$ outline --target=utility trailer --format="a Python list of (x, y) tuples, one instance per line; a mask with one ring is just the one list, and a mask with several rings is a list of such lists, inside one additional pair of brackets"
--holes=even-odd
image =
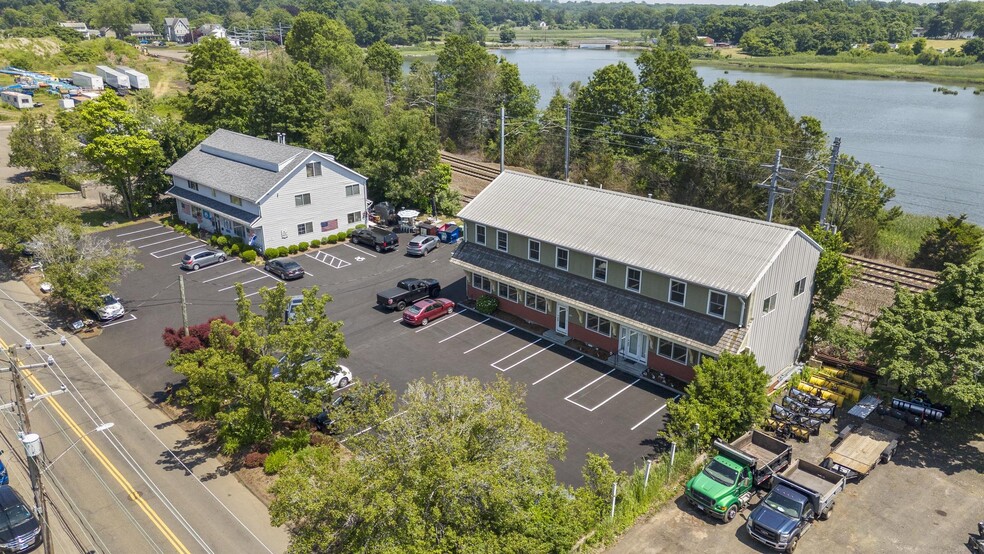
[(888, 463), (898, 447), (899, 433), (866, 420), (881, 402), (876, 397), (870, 396), (864, 398), (847, 413), (855, 419), (843, 429), (833, 443), (831, 451), (820, 465), (842, 474), (850, 481), (858, 481), (868, 474), (880, 463)]
[(124, 74), (129, 80), (129, 86), (133, 89), (145, 89), (150, 88), (150, 82), (148, 77), (146, 74), (125, 66), (117, 66), (117, 71)]

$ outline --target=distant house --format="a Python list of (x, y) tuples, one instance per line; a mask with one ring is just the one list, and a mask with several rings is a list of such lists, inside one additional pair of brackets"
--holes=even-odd
[(88, 39), (94, 36), (99, 36), (99, 31), (94, 29), (89, 29), (84, 22), (66, 21), (68, 22), (60, 22), (59, 26), (77, 31)]
[(975, 33), (972, 29), (967, 31), (960, 31), (954, 34), (953, 38), (960, 39), (970, 39), (975, 38)]
[(194, 31), (196, 43), (199, 38), (208, 37), (226, 39), (227, 37), (227, 31), (221, 24), (203, 24)]
[(713, 38), (706, 36), (697, 36), (697, 44), (707, 47), (712, 47), (716, 44)]
[(98, 32), (99, 36), (105, 38), (117, 38), (117, 35), (115, 31), (107, 27), (101, 27)]
[(911, 36), (914, 37), (924, 37), (925, 35), (926, 29), (923, 27), (915, 27), (912, 31)]
[(159, 39), (160, 37), (149, 23), (136, 23), (131, 25), (130, 32), (130, 36), (134, 37), (141, 40), (150, 40)]
[(165, 30), (164, 28), (164, 40), (172, 42), (184, 43), (190, 41), (191, 29), (190, 24), (187, 18), (169, 18), (164, 19)]
[(173, 178), (173, 185), (165, 194), (177, 200), (178, 217), (186, 223), (195, 223), (206, 231), (239, 237), (259, 249), (293, 245), (345, 231), (366, 221), (366, 178), (336, 161), (332, 155), (220, 129), (213, 133), (164, 172)]
[(544, 21), (540, 21), (538, 25), (539, 29), (542, 30), (547, 30), (548, 28), (548, 24)]

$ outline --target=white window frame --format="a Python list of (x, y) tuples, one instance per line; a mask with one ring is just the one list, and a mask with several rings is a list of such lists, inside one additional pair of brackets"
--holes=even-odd
[(322, 175), (322, 165), (320, 161), (314, 161), (306, 164), (306, 173), (307, 177), (317, 177)]
[(302, 236), (306, 234), (312, 234), (314, 229), (313, 222), (302, 223), (297, 225), (298, 236)]
[[(557, 247), (555, 255), (555, 267), (560, 270), (569, 271), (570, 253), (568, 249)], [(564, 264), (562, 267), (560, 264), (561, 257), (560, 253), (563, 252), (564, 254)]]
[[(687, 289), (688, 287), (687, 282), (673, 279), (670, 279), (668, 291), (668, 303), (681, 306), (685, 306), (686, 302)], [(674, 301), (673, 297), (674, 293), (674, 285), (683, 285), (683, 297), (682, 301), (678, 302)]]
[[(626, 269), (625, 285), (625, 289), (637, 293), (641, 293), (641, 290), (643, 274), (642, 270), (631, 266), (627, 266)], [(637, 284), (637, 288), (631, 288), (629, 285), (629, 276), (631, 272), (638, 272)]]
[[(689, 355), (687, 347), (671, 341), (659, 337), (659, 339), (656, 350), (657, 355), (683, 365), (688, 365), (689, 359)], [(663, 352), (664, 346), (665, 344), (669, 350), (669, 355)]]
[[(592, 274), (592, 278), (597, 281), (607, 283), (607, 275), (609, 260), (602, 258), (594, 257)], [(604, 266), (604, 275), (600, 280), (597, 276), (599, 263), (597, 262), (603, 262)]]
[[(726, 293), (712, 289), (708, 289), (708, 296), (706, 313), (709, 315), (723, 319), (724, 319), (727, 313), (727, 302), (728, 296)], [(721, 315), (711, 312), (712, 299), (715, 295), (720, 295), (724, 297), (724, 301), (722, 306)]]
[[(528, 239), (528, 259), (532, 261), (539, 262), (541, 255), (541, 244), (539, 240)], [(535, 258), (534, 255), (534, 244), (535, 246)]]
[[(496, 230), (496, 250), (503, 252), (508, 253), (508, 232), (501, 230)], [(499, 243), (504, 242), (504, 249)], [(504, 241), (499, 240), (504, 238)]]
[(546, 298), (531, 292), (525, 292), (525, 305), (526, 307), (542, 313), (547, 313), (547, 302)]
[[(592, 313), (588, 312), (585, 317), (585, 328), (602, 336), (611, 337), (611, 321)], [(607, 326), (607, 333), (601, 330), (603, 326)], [(592, 317), (596, 320), (594, 325), (592, 326), (591, 321)]]
[(472, 273), (472, 287), (485, 292), (490, 293), (492, 292), (492, 281), (486, 277), (476, 273)]
[(519, 303), (519, 294), (518, 289), (505, 283), (499, 282), (497, 289), (497, 296), (514, 303)]
[(354, 184), (346, 185), (345, 189), (346, 197), (355, 196), (360, 195), (360, 185), (357, 183)]
[(487, 230), (485, 225), (476, 224), (475, 227), (476, 231), (476, 235), (475, 240), (476, 244), (486, 245), (487, 239)]
[(353, 212), (347, 214), (347, 220), (349, 224), (358, 223), (362, 221), (362, 211), (357, 211)]
[(233, 195), (229, 195), (230, 201), (232, 205), (242, 206), (242, 198)]
[(797, 297), (805, 292), (806, 288), (806, 282), (807, 278), (803, 277), (794, 283), (793, 298)]
[(187, 181), (187, 185), (190, 190), (199, 191), (200, 191), (200, 184), (196, 182), (192, 181), (188, 180), (190, 181)]
[(302, 193), (294, 195), (295, 203), (295, 207), (301, 207), (306, 206), (311, 204), (311, 193)]
[(763, 315), (767, 314), (775, 310), (777, 302), (777, 294), (779, 293), (775, 293), (767, 298), (763, 301), (763, 306), (762, 311)]

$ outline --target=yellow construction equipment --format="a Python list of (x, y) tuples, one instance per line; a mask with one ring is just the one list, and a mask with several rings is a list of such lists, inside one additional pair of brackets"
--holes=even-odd
[(852, 385), (846, 384), (842, 381), (835, 379), (830, 379), (820, 375), (814, 375), (809, 378), (810, 384), (838, 393), (844, 397), (856, 402), (860, 399), (860, 390)]
[(845, 399), (844, 395), (804, 382), (800, 382), (797, 386), (797, 389), (832, 402), (838, 407), (842, 406)]
[(856, 374), (848, 370), (842, 370), (827, 366), (823, 366), (818, 370), (821, 374), (835, 377), (852, 383), (857, 386), (862, 387), (868, 383), (868, 377)]

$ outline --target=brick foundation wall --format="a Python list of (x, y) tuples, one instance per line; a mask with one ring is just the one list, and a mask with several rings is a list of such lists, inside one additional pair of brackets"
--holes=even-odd
[(651, 368), (687, 382), (691, 381), (695, 375), (693, 368), (683, 364), (678, 363), (664, 357), (660, 356), (651, 350), (648, 354), (648, 360), (647, 365)]
[(549, 329), (554, 329), (556, 323), (554, 314), (546, 314), (527, 307), (523, 304), (512, 302), (499, 297), (499, 308), (504, 311), (521, 318), (527, 321), (535, 323)]
[(613, 352), (617, 352), (617, 339), (613, 337), (607, 337), (580, 326), (571, 320), (568, 325), (568, 332), (569, 336), (587, 344)]

